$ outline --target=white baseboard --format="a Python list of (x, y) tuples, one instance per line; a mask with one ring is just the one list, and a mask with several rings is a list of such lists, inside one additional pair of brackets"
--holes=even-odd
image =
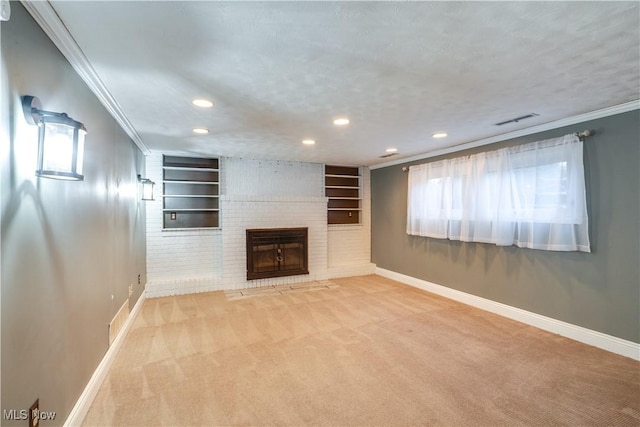
[(524, 310), (467, 293), (378, 267), (376, 270), (376, 274), (404, 283), (429, 292), (512, 319), (556, 334), (624, 356), (640, 361), (640, 344), (619, 338), (572, 324)]
[(372, 263), (367, 263), (365, 264), (352, 265), (334, 266), (328, 267), (326, 276), (328, 280), (329, 279), (356, 276), (373, 274), (375, 273), (376, 265)]
[(81, 426), (107, 374), (124, 342), (126, 336), (141, 309), (143, 303), (146, 298), (146, 293), (143, 291), (122, 327), (100, 363), (94, 372), (92, 376), (70, 413), (64, 424), (65, 427), (70, 427)]

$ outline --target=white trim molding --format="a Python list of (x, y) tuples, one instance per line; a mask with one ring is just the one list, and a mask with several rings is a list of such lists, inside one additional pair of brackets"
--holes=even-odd
[(138, 147), (146, 157), (151, 151), (144, 143), (133, 126), (129, 121), (119, 105), (99, 76), (49, 1), (31, 1), (21, 0), (21, 3), (69, 62), (70, 64), (117, 122)]
[(141, 309), (146, 298), (146, 291), (143, 291), (122, 327), (111, 345), (108, 349), (76, 403), (72, 409), (64, 424), (65, 427), (81, 426), (95, 398), (118, 354), (123, 345), (125, 338), (132, 326)]
[(605, 108), (591, 112), (534, 126), (519, 130), (457, 145), (436, 150), (404, 158), (369, 166), (370, 169), (377, 169), (406, 163), (452, 153), (520, 137), (581, 123), (588, 121), (623, 113), (640, 109), (640, 99), (625, 103)]
[(423, 280), (392, 271), (377, 267), (376, 274), (468, 305), (532, 326), (614, 353), (640, 361), (640, 344), (575, 325), (487, 299)]

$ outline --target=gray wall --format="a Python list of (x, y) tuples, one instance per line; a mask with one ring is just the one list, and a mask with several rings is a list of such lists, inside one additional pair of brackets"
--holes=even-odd
[[(75, 72), (66, 60), (18, 2), (11, 2), (12, 18), (1, 25), (2, 59), (1, 124), (3, 137), (0, 141), (1, 259), (1, 405), (3, 410), (28, 408), (39, 397), (41, 410), (58, 412), (56, 422), (43, 425), (58, 425), (63, 423), (108, 348), (108, 324), (128, 297), (128, 285), (134, 284), (134, 292), (130, 305), (136, 301), (146, 280), (145, 218), (144, 205), (137, 197), (137, 173), (143, 173), (144, 157)], [(29, 94), (39, 97), (45, 109), (66, 113), (85, 124), (88, 130), (83, 183), (34, 177), (38, 128), (26, 125), (20, 104), (20, 96)], [(3, 421), (3, 425), (26, 425), (26, 421), (15, 422)], [(140, 273), (142, 286), (136, 285)]]
[[(435, 158), (372, 170), (372, 261), (379, 267), (431, 282), (635, 342), (640, 342), (640, 257), (639, 252), (640, 230), (639, 226), (640, 186), (640, 114), (637, 110), (626, 113)], [(406, 235), (407, 174), (401, 170), (405, 165), (426, 163), (448, 157), (456, 157), (482, 151), (560, 136), (591, 128), (597, 133), (585, 140), (585, 167), (592, 253), (563, 253), (444, 240)]]

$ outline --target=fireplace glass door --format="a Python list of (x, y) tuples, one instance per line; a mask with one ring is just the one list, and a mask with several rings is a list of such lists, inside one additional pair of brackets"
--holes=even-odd
[(307, 228), (286, 228), (284, 229), (261, 229), (247, 230), (247, 280), (303, 274), (308, 274), (307, 249)]

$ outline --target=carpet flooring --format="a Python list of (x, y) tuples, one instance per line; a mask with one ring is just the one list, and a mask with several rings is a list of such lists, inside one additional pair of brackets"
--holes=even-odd
[(146, 300), (85, 419), (85, 426), (400, 426), (413, 425), (444, 426), (640, 426), (640, 362), (592, 347), (374, 275), (315, 282), (301, 287), (241, 293), (215, 292)]

